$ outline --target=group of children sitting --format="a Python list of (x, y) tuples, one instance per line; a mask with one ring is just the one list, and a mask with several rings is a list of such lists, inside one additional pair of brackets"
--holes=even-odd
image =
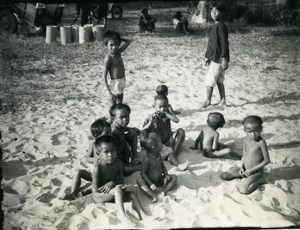
[[(172, 132), (171, 122), (179, 123), (177, 115), (181, 113), (174, 110), (168, 100), (168, 88), (164, 85), (157, 86), (157, 94), (154, 98), (154, 112), (147, 117), (141, 129), (129, 127), (131, 108), (123, 103), (124, 91), (126, 84), (124, 63), (120, 54), (132, 43), (130, 39), (121, 38), (117, 32), (107, 31), (104, 36), (104, 42), (108, 52), (104, 60), (103, 75), (104, 86), (110, 96), (112, 105), (109, 110), (110, 119), (100, 118), (91, 125), (91, 132), (95, 140), (91, 145), (86, 156), (80, 160), (75, 172), (71, 192), (65, 195), (62, 199), (71, 200), (92, 193), (95, 202), (106, 202), (114, 200), (117, 206), (120, 220), (132, 223), (125, 213), (123, 201), (132, 200), (133, 208), (141, 219), (146, 214), (135, 192), (126, 189), (124, 182), (124, 177), (140, 170), (140, 176), (136, 182), (141, 190), (151, 197), (152, 202), (156, 202), (158, 188), (162, 186), (162, 191), (165, 196), (176, 184), (177, 176), (169, 174), (164, 164), (165, 160), (183, 172), (189, 168), (189, 161), (181, 163), (178, 160), (179, 149), (185, 139), (185, 132), (182, 128)], [(228, 156), (241, 158), (243, 166), (230, 169), (226, 172), (221, 173), (220, 177), (225, 180), (231, 180), (237, 178), (241, 179), (241, 183), (237, 187), (242, 194), (248, 194), (254, 191), (263, 182), (263, 169), (270, 161), (266, 142), (261, 136), (263, 120), (257, 116), (249, 116), (244, 119), (243, 124), (247, 136), (244, 142), (242, 154), (238, 154), (231, 148), (219, 142), (219, 134), (217, 130), (225, 125), (225, 120), (222, 114), (218, 112), (213, 112), (208, 115), (207, 124), (201, 131), (192, 149), (198, 149), (207, 157), (214, 158)], [(137, 149), (139, 140), (141, 147), (147, 152), (141, 161)], [(81, 189), (81, 179), (92, 182), (91, 188)]]

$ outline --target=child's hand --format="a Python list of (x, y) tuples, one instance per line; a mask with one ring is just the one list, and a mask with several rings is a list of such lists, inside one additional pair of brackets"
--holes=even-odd
[(150, 187), (151, 190), (156, 191), (157, 189), (158, 188), (154, 185), (156, 184), (151, 184)]
[(248, 177), (248, 173), (247, 175), (246, 172), (242, 167), (239, 172), (240, 176), (243, 177)]
[(168, 174), (164, 179), (164, 187), (171, 179), (171, 178)]
[(107, 183), (106, 184), (98, 189), (99, 191), (99, 192), (107, 194), (108, 192), (109, 194), (109, 192), (113, 186), (114, 185), (112, 181)]
[(221, 65), (222, 69), (225, 70), (228, 68), (228, 62), (226, 58), (222, 58)]
[(205, 66), (209, 66), (211, 61), (207, 59), (205, 63)]

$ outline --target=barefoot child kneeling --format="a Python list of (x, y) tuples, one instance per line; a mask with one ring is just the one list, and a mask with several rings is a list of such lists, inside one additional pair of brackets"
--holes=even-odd
[(263, 170), (266, 165), (270, 163), (270, 160), (266, 142), (261, 136), (262, 129), (262, 125), (263, 121), (259, 116), (249, 116), (244, 119), (243, 123), (244, 127), (244, 131), (246, 132), (247, 136), (244, 141), (243, 147), (242, 164), (241, 168), (235, 167), (229, 169), (229, 172), (223, 172), (220, 177), (225, 180), (231, 180), (237, 178), (242, 179), (238, 187), (239, 192), (243, 194), (249, 194), (258, 188), (260, 184), (264, 183), (263, 174), (264, 174)]
[(156, 202), (157, 198), (155, 192), (159, 186), (163, 186), (163, 194), (166, 195), (168, 191), (170, 191), (175, 186), (177, 179), (177, 175), (169, 175), (161, 157), (160, 153), (163, 147), (160, 136), (155, 133), (148, 133), (147, 129), (142, 131), (141, 138), (141, 145), (147, 152), (142, 162), (141, 177), (137, 178), (137, 183), (142, 190), (152, 198), (152, 202)]
[(132, 200), (133, 209), (138, 213), (139, 219), (142, 219), (142, 214), (145, 214), (142, 208), (139, 200), (134, 192), (129, 192), (124, 190), (124, 182), (123, 165), (121, 161), (117, 160), (117, 150), (115, 140), (112, 136), (105, 135), (96, 140), (95, 144), (96, 148), (96, 152), (98, 156), (97, 164), (95, 166), (93, 173), (93, 180), (92, 184), (93, 198), (95, 202), (100, 203), (109, 202), (114, 200), (117, 206), (119, 216), (124, 223), (133, 224), (127, 216), (126, 216), (123, 202), (126, 201)]

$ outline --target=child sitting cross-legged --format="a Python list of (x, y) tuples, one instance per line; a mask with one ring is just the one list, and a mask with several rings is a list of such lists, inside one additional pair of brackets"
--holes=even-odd
[[(94, 141), (90, 144), (87, 155), (82, 159), (79, 160), (79, 163), (75, 170), (72, 186), (71, 193), (66, 194), (65, 196), (60, 199), (69, 200), (73, 200), (81, 196), (86, 195), (92, 192), (90, 187), (80, 192), (81, 180), (82, 179), (86, 180), (87, 181), (92, 182), (92, 172), (94, 167), (95, 161), (97, 158), (95, 154), (95, 141)], [(100, 118), (95, 121), (91, 126), (91, 132), (94, 138), (96, 139), (104, 135), (112, 133), (111, 132), (111, 128), (110, 123), (106, 122), (106, 118)]]
[(149, 134), (147, 129), (143, 130), (140, 138), (141, 142), (141, 145), (147, 152), (142, 162), (141, 177), (137, 178), (137, 183), (142, 190), (152, 198), (152, 202), (156, 202), (157, 198), (155, 193), (158, 187), (163, 186), (163, 194), (166, 195), (168, 191), (170, 191), (175, 186), (177, 179), (177, 175), (169, 175), (161, 156), (160, 153), (163, 147), (160, 136), (158, 134), (151, 132)]
[(93, 181), (92, 184), (93, 198), (95, 202), (99, 203), (103, 203), (107, 202), (114, 201), (117, 206), (118, 214), (120, 219), (122, 223), (131, 225), (135, 225), (126, 215), (124, 207), (124, 202), (132, 200), (133, 209), (137, 212), (139, 219), (143, 219), (143, 215), (146, 215), (137, 196), (135, 192), (131, 191), (126, 191), (126, 186), (124, 186), (124, 177), (123, 166), (122, 162), (117, 159), (117, 146), (114, 138), (108, 135), (104, 135), (96, 140), (95, 147), (96, 153), (98, 157), (97, 162), (93, 171), (92, 177)]
[(200, 151), (203, 151), (203, 154), (207, 157), (213, 158), (222, 157), (226, 155), (230, 155), (234, 157), (241, 157), (235, 153), (231, 148), (219, 142), (219, 133), (216, 131), (220, 128), (225, 124), (225, 120), (223, 115), (221, 113), (217, 112), (213, 112), (208, 115), (207, 124), (201, 131), (197, 138), (193, 147), (190, 148), (194, 149), (198, 149), (199, 145), (200, 147)]

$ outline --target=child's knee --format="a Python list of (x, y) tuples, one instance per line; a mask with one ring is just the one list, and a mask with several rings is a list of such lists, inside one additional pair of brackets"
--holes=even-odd
[(220, 178), (224, 180), (229, 180), (230, 176), (231, 175), (227, 172), (224, 172), (220, 174)]
[(185, 131), (184, 130), (180, 128), (180, 129), (177, 130), (177, 136), (183, 138), (185, 137)]

